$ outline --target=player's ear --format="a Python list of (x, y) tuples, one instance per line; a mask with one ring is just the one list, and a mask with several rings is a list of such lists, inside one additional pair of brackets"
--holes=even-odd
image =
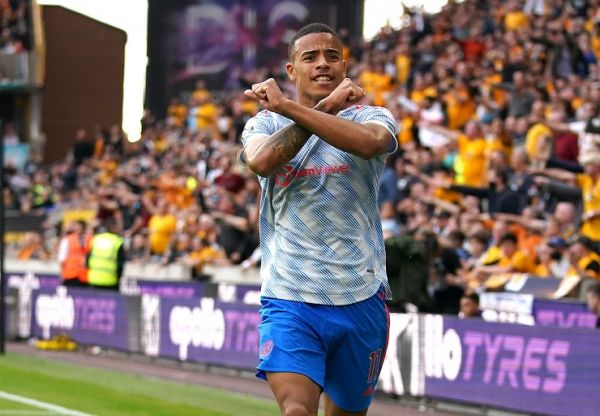
[(288, 62), (286, 65), (286, 70), (288, 77), (290, 80), (295, 82), (296, 80), (296, 72), (294, 67), (292, 63)]

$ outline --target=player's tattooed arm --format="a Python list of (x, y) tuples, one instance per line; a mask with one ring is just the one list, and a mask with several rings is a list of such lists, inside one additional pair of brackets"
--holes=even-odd
[[(292, 159), (303, 147), (313, 133), (297, 124), (293, 123), (270, 136), (268, 140), (273, 147), (276, 153), (281, 159), (282, 164), (286, 163)], [(326, 106), (324, 101), (320, 101), (313, 109), (319, 111), (326, 111)]]
[(267, 145), (272, 147), (279, 162), (279, 163), (284, 164), (290, 161), (302, 148), (313, 133), (294, 123), (280, 130), (268, 138)]
[[(269, 176), (296, 156), (313, 133), (295, 123), (293, 123), (270, 136), (265, 138), (258, 143), (243, 150), (239, 153), (239, 157), (242, 162), (246, 164), (255, 172), (262, 176)], [(321, 102), (312, 108), (319, 111), (325, 111), (325, 103)]]
[(299, 152), (313, 133), (294, 123), (283, 128), (271, 135), (254, 141), (239, 153), (239, 157), (242, 162), (246, 164), (256, 173), (265, 177), (271, 176), (274, 172), (287, 163)]

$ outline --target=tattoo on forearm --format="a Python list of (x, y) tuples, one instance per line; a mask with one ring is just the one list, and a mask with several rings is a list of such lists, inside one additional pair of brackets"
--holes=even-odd
[(272, 147), (280, 163), (284, 163), (292, 159), (301, 149), (310, 137), (312, 133), (297, 124), (293, 124), (280, 130), (271, 136), (266, 144), (267, 147)]

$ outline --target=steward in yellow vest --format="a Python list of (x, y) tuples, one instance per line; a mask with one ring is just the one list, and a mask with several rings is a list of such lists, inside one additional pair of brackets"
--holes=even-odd
[(87, 260), (88, 272), (88, 283), (91, 287), (104, 289), (119, 290), (119, 282), (125, 261), (125, 257), (123, 245), (124, 239), (111, 231), (105, 231), (93, 236), (91, 243), (91, 249)]

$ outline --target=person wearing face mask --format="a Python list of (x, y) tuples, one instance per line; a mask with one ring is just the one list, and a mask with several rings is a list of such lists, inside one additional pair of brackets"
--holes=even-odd
[(560, 237), (553, 237), (548, 240), (546, 244), (539, 246), (537, 254), (540, 262), (536, 267), (534, 275), (541, 277), (550, 277), (561, 278), (565, 277), (567, 272), (571, 266), (569, 260), (565, 254), (568, 246), (565, 240)]

